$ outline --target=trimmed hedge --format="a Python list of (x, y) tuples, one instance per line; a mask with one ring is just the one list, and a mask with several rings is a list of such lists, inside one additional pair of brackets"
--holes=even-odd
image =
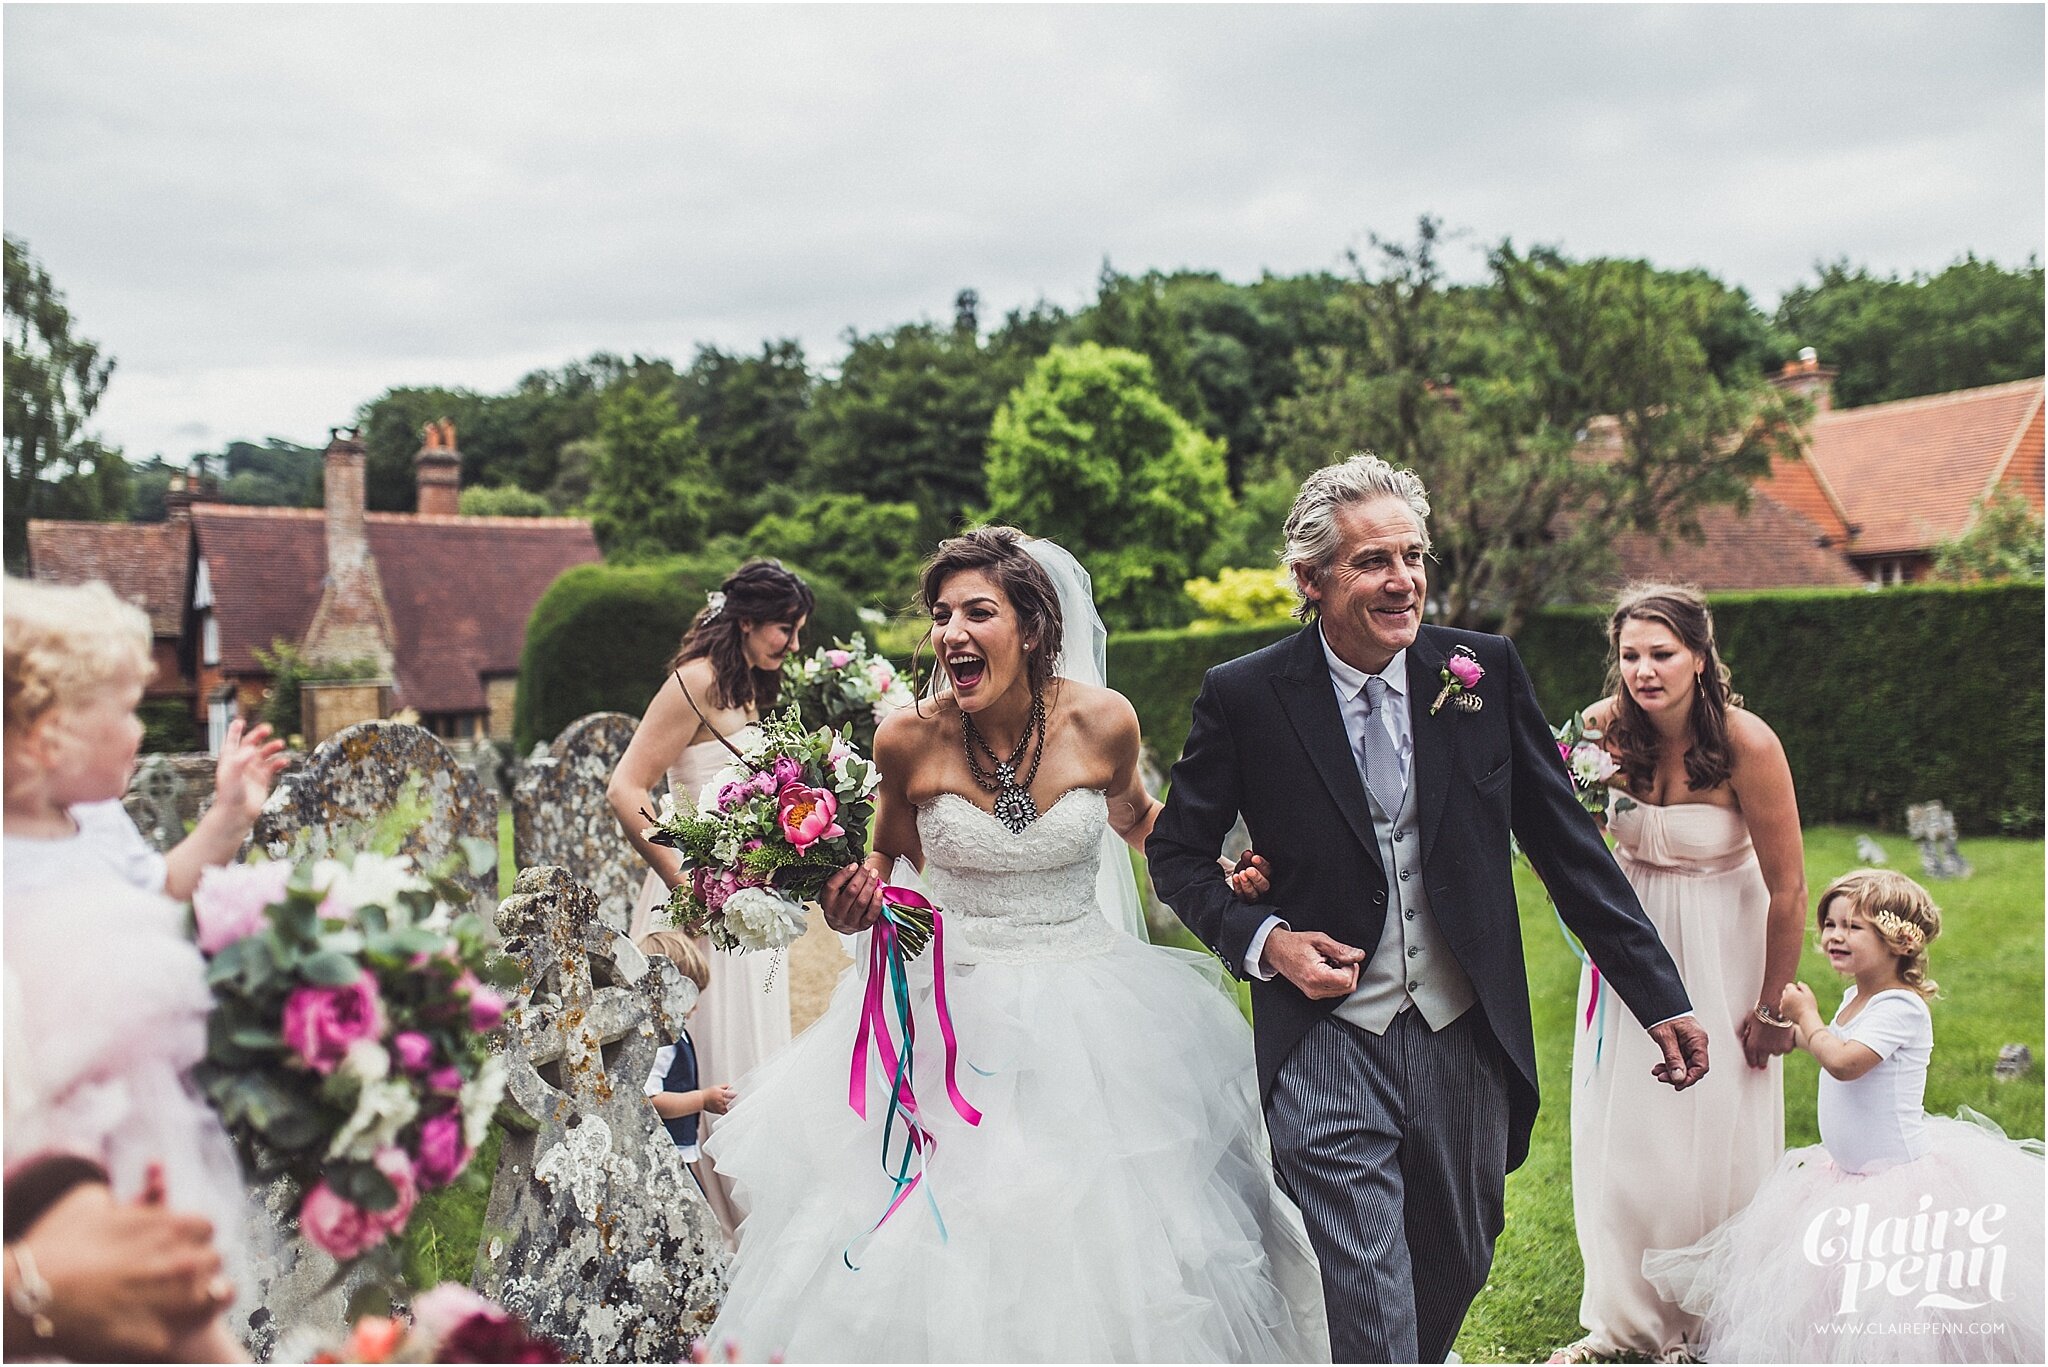
[[(1793, 772), (1803, 821), (1903, 829), (1906, 804), (1940, 799), (1967, 833), (2039, 834), (2043, 823), (2043, 587), (2038, 582), (1979, 586), (1906, 586), (1876, 592), (1820, 590), (1713, 595), (1716, 633), (1739, 693), (1782, 739)], [(1288, 632), (1278, 625), (1205, 632), (1128, 633), (1108, 642), (1110, 679), (1137, 707), (1146, 737), (1163, 763), (1170, 764), (1184, 742), (1193, 698), (1206, 668), (1258, 648)], [(1547, 716), (1556, 721), (1599, 696), (1605, 672), (1604, 608), (1545, 609), (1526, 625), (1516, 640)]]
[[(679, 557), (623, 565), (592, 564), (571, 568), (554, 581), (537, 604), (527, 626), (514, 719), (515, 743), (523, 754), (537, 742), (550, 741), (573, 720), (593, 712), (613, 710), (639, 716), (657, 690), (666, 663), (708, 593), (737, 566), (731, 558)], [(805, 632), (805, 643), (848, 637), (861, 627), (855, 601), (840, 587), (791, 565), (811, 587), (818, 602)]]

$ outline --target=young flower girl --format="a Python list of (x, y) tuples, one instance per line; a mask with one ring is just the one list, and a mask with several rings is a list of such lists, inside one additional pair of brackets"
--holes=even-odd
[(2041, 1140), (2010, 1141), (1990, 1120), (1965, 1108), (1957, 1120), (1923, 1114), (1922, 1101), (1933, 1042), (1927, 946), (1941, 931), (1940, 913), (1924, 888), (1896, 872), (1859, 869), (1832, 882), (1817, 908), (1821, 946), (1836, 971), (1854, 979), (1831, 1023), (1823, 1023), (1812, 990), (1795, 981), (1785, 988), (1780, 1005), (1800, 1045), (1822, 1065), (1817, 1108), (1823, 1144), (1788, 1152), (1748, 1207), (1688, 1249), (1652, 1251), (1644, 1259), (1644, 1274), (1665, 1295), (1702, 1318), (1702, 1359), (1747, 1362), (2038, 1362), (2043, 1360), (2043, 1165)]

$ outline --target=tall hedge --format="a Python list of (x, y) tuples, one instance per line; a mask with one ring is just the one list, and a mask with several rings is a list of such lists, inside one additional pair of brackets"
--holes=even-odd
[[(515, 741), (520, 750), (551, 740), (573, 720), (594, 711), (615, 710), (638, 716), (659, 687), (664, 667), (705, 598), (736, 566), (730, 558), (678, 557), (625, 565), (592, 564), (573, 568), (559, 577), (537, 603), (527, 628), (515, 713)], [(791, 565), (813, 589), (818, 603), (805, 633), (805, 644), (849, 636), (861, 627), (854, 599), (838, 586)]]
[[(1721, 648), (1747, 706), (1771, 725), (1786, 746), (1804, 820), (1901, 829), (1908, 803), (1940, 799), (1968, 833), (2038, 834), (2043, 824), (2043, 587), (2038, 582), (1974, 587), (1910, 586), (1876, 592), (1820, 590), (1717, 595), (1711, 598)], [(1110, 639), (1109, 678), (1137, 707), (1148, 744), (1169, 765), (1185, 739), (1191, 704), (1205, 669), (1286, 635), (1286, 627), (1270, 626), (1199, 632), (1130, 633)], [(1516, 638), (1547, 716), (1556, 721), (1600, 695), (1605, 672), (1604, 609), (1556, 608), (1536, 614)]]

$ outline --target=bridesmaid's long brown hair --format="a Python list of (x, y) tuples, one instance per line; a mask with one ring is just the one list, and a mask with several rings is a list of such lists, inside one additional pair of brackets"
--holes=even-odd
[(1729, 670), (1717, 652), (1710, 612), (1702, 595), (1692, 587), (1652, 583), (1631, 585), (1623, 591), (1608, 624), (1609, 666), (1606, 684), (1617, 704), (1605, 737), (1618, 760), (1628, 791), (1642, 797), (1651, 790), (1661, 742), (1649, 718), (1627, 689), (1621, 675), (1620, 634), (1629, 620), (1648, 621), (1665, 627), (1702, 662), (1688, 719), (1689, 743), (1684, 762), (1688, 785), (1695, 792), (1709, 791), (1729, 781), (1734, 757), (1728, 735), (1727, 710), (1742, 706), (1742, 697), (1731, 690)]
[(671, 674), (688, 660), (708, 656), (715, 670), (715, 705), (725, 708), (742, 707), (751, 702), (764, 717), (779, 699), (780, 671), (753, 669), (747, 661), (741, 640), (741, 623), (794, 623), (812, 614), (816, 598), (802, 579), (774, 560), (762, 559), (746, 563), (726, 578), (717, 592), (723, 597), (709, 602), (695, 615), (678, 650), (666, 664)]

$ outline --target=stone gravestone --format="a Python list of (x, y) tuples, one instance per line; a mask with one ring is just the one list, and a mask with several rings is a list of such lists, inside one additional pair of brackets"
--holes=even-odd
[[(427, 818), (407, 834), (399, 850), (426, 868), (457, 856), (456, 880), (472, 891), (471, 909), (487, 916), (496, 901), (496, 872), (472, 876), (460, 858), (460, 841), (471, 836), (497, 843), (497, 796), (477, 782), (430, 732), (403, 723), (376, 721), (350, 727), (321, 743), (304, 764), (280, 777), (250, 838), (269, 858), (299, 860), (337, 854), (356, 847), (415, 784)], [(263, 1278), (252, 1310), (238, 1327), (260, 1361), (278, 1349), (280, 1334), (310, 1331), (336, 1342), (345, 1336), (347, 1300), (365, 1283), (361, 1274), (334, 1288), (335, 1262), (300, 1238), (288, 1237), (273, 1273)], [(272, 1227), (296, 1236), (294, 1216), (300, 1193), (288, 1183), (275, 1182), (262, 1194)]]
[(1957, 829), (1953, 815), (1939, 802), (1909, 805), (1907, 809), (1908, 836), (1919, 845), (1924, 873), (1929, 879), (1948, 880), (1968, 877), (1973, 870), (1957, 848)]
[[(280, 778), (253, 830), (252, 841), (272, 858), (324, 857), (352, 847), (411, 791), (424, 803), (428, 818), (407, 834), (398, 850), (426, 869), (461, 855), (461, 841), (470, 837), (498, 845), (498, 797), (430, 733), (416, 726), (392, 721), (371, 721), (348, 727), (322, 742), (303, 765)], [(472, 890), (470, 910), (488, 916), (497, 899), (496, 870), (471, 875), (464, 863), (454, 872), (457, 881)]]
[(180, 808), (185, 788), (184, 778), (166, 755), (154, 754), (142, 757), (123, 800), (124, 808), (146, 840), (159, 852), (167, 852), (183, 839), (185, 833)]
[(596, 898), (559, 867), (526, 868), (497, 915), (503, 943), (524, 964), (528, 989), (508, 1013), (509, 1104), (531, 1129), (507, 1129), (486, 1214), (474, 1281), (479, 1289), (562, 1343), (574, 1361), (679, 1362), (712, 1322), (722, 1297), (727, 1256), (718, 1224), (642, 1090), (657, 1050), (677, 1034), (697, 990), (664, 959), (651, 962), (600, 917)]
[(634, 900), (648, 872), (647, 866), (628, 842), (606, 797), (606, 787), (639, 722), (625, 713), (605, 712), (583, 716), (564, 730), (542, 758), (527, 762), (513, 795), (515, 865), (521, 870), (545, 865), (560, 866), (597, 898), (600, 919), (615, 930), (626, 931)]

